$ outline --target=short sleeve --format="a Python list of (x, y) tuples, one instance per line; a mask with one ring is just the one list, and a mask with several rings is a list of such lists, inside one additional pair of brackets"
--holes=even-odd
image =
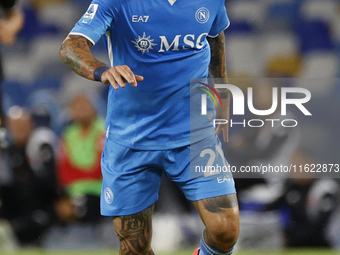
[(219, 8), (216, 16), (214, 20), (211, 28), (208, 35), (210, 37), (215, 37), (217, 36), (229, 26), (230, 24), (229, 17), (228, 19), (226, 8), (224, 4), (224, 0), (221, 1), (221, 5)]
[(98, 41), (111, 25), (114, 20), (117, 13), (118, 0), (93, 0), (86, 12), (76, 24), (69, 34), (74, 35), (81, 35), (88, 39), (93, 45)]

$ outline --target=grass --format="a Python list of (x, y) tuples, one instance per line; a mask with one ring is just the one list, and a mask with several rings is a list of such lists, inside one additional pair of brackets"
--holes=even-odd
[[(106, 250), (102, 250), (96, 251), (98, 250), (86, 251), (60, 251), (56, 250), (52, 251), (46, 251), (39, 249), (24, 249), (16, 252), (6, 253), (0, 250), (0, 254), (9, 255), (118, 255), (118, 251)], [(319, 249), (300, 249), (296, 250), (274, 251), (263, 250), (265, 251), (252, 250), (242, 251), (241, 250), (234, 253), (236, 255), (264, 255), (262, 254), (271, 255), (332, 255), (339, 254), (339, 251)], [(191, 255), (194, 249), (195, 248), (181, 251), (174, 253), (159, 253), (156, 255)]]

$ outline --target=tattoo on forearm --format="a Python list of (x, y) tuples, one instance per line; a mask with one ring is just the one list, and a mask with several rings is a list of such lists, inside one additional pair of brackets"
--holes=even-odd
[(232, 208), (238, 205), (236, 195), (234, 195), (236, 194), (228, 195), (217, 197), (216, 197), (205, 199), (203, 201), (204, 208), (210, 212), (216, 213), (220, 213), (224, 212), (223, 208), (224, 209)]
[(221, 32), (218, 36), (214, 38), (209, 38), (208, 36), (208, 41), (210, 45), (211, 51), (211, 59), (209, 69), (210, 76), (213, 78), (226, 78), (227, 74), (225, 62), (225, 39), (224, 32)]
[(149, 252), (146, 254), (153, 254), (150, 247), (151, 241), (152, 228), (151, 221), (152, 221), (153, 205), (145, 210), (139, 213), (131, 215), (115, 217), (114, 219), (114, 223), (116, 230), (117, 235), (120, 241), (120, 254), (129, 255), (138, 255), (145, 254), (145, 252)]
[(61, 46), (60, 55), (61, 60), (67, 65), (74, 71), (78, 74), (84, 77), (89, 79), (93, 79), (93, 72), (96, 68), (105, 64), (95, 59), (92, 54), (90, 50), (90, 46), (88, 40), (81, 36), (72, 35), (66, 39)]

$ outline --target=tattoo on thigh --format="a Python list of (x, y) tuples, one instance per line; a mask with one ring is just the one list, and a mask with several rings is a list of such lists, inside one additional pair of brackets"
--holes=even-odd
[(141, 212), (131, 215), (124, 216), (114, 217), (114, 223), (117, 235), (120, 241), (120, 254), (129, 255), (136, 255), (145, 254), (145, 252), (150, 252), (151, 248), (150, 247), (151, 241), (152, 227), (151, 222), (152, 220), (153, 206), (152, 206)]
[(223, 209), (232, 208), (238, 205), (236, 195), (234, 194), (230, 195), (228, 195), (211, 198), (205, 199), (202, 201), (205, 208), (207, 210), (210, 212), (216, 213), (220, 213), (223, 212)]

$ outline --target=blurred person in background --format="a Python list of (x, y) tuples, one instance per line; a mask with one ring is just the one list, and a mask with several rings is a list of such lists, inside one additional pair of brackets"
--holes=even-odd
[[(7, 45), (12, 45), (15, 40), (17, 35), (22, 28), (24, 23), (24, 18), (23, 14), (19, 8), (17, 8), (15, 4), (17, 2), (14, 0), (1, 0), (0, 3), (1, 12), (0, 13), (0, 44)], [(2, 83), (4, 77), (1, 58), (1, 51), (0, 53), (0, 143), (4, 136), (4, 130), (2, 129), (3, 125), (3, 120), (4, 116), (3, 111), (2, 88)], [(1, 150), (0, 152), (0, 160), (1, 158)]]
[(12, 45), (14, 42), (18, 33), (19, 33), (23, 26), (24, 21), (24, 17), (20, 9), (15, 6), (15, 0), (1, 0), (0, 4), (2, 11), (2, 16), (0, 19), (0, 42), (5, 45)]
[[(300, 168), (297, 168), (297, 171), (290, 174), (290, 178), (286, 180), (282, 194), (274, 201), (266, 207), (267, 211), (279, 209), (286, 214), (284, 224), (285, 247), (330, 247), (331, 245), (326, 233), (332, 216), (336, 210), (339, 199), (339, 188), (338, 184), (335, 180), (321, 176), (316, 176), (316, 174), (311, 172), (300, 172)], [(300, 149), (293, 157), (292, 164), (306, 168), (311, 169), (313, 164), (317, 167), (314, 159), (310, 154)]]
[(93, 104), (86, 95), (77, 95), (70, 100), (69, 109), (71, 115), (72, 121), (63, 131), (59, 145), (59, 153), (57, 166), (58, 178), (61, 186), (65, 189), (66, 193), (69, 197), (69, 204), (75, 208), (74, 220), (85, 221), (95, 221), (100, 219), (100, 202), (101, 184), (102, 178), (100, 165), (101, 155), (104, 144), (105, 135), (104, 128), (104, 120), (98, 116)]
[(63, 221), (67, 216), (68, 212), (64, 210), (64, 203), (60, 197), (55, 170), (55, 155), (57, 138), (53, 131), (45, 126), (36, 126), (33, 119), (38, 119), (43, 117), (37, 112), (31, 114), (24, 108), (18, 106), (14, 106), (9, 109), (6, 119), (8, 130), (8, 137), (2, 147), (3, 155), (1, 162), (0, 189), (0, 197), (1, 201), (0, 212), (0, 218), (5, 219), (14, 235), (21, 245), (32, 244), (39, 245), (40, 236), (57, 220)]

